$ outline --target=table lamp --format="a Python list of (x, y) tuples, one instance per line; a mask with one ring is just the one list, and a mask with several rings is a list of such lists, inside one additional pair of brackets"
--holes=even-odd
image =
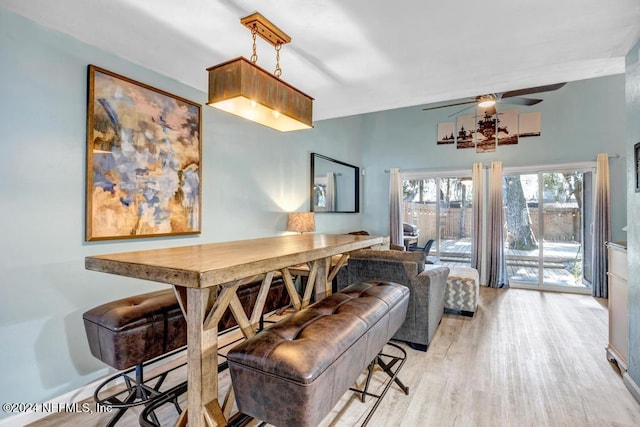
[(315, 227), (314, 212), (289, 212), (288, 215), (287, 231), (298, 232), (302, 233), (307, 232), (311, 232), (315, 231)]

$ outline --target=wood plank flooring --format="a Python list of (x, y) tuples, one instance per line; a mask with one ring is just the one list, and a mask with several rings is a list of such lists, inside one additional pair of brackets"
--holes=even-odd
[[(606, 301), (582, 295), (514, 289), (490, 289), (481, 287), (479, 310), (473, 319), (446, 313), (426, 354), (406, 347), (408, 359), (399, 377), (410, 387), (410, 395), (404, 395), (396, 385), (392, 386), (368, 426), (640, 426), (640, 406), (626, 389), (615, 366), (606, 360), (605, 351), (608, 324)], [(369, 397), (364, 405), (354, 393), (348, 392), (321, 425), (325, 427), (360, 425), (375, 400)], [(56, 414), (31, 425), (39, 427), (64, 425), (103, 426), (109, 414)], [(173, 425), (177, 417), (175, 410), (167, 406), (158, 413), (164, 425)], [(118, 426), (138, 426), (137, 416), (138, 410), (128, 412)], [(380, 388), (384, 373), (374, 375), (373, 387)], [(228, 375), (222, 375), (221, 388), (228, 386)]]

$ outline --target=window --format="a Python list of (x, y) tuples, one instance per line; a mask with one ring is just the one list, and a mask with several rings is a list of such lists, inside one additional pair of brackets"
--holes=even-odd
[(430, 255), (436, 255), (442, 264), (449, 266), (470, 266), (471, 247), (472, 201), (472, 180), (468, 175), (448, 176), (420, 178), (403, 180), (404, 222), (416, 225), (419, 231), (418, 246), (423, 247), (429, 239), (433, 239), (435, 243), (431, 247)]

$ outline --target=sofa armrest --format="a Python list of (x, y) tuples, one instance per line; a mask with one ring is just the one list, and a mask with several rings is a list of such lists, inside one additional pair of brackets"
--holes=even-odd
[(347, 267), (349, 284), (366, 281), (389, 281), (408, 286), (410, 281), (418, 275), (418, 266), (413, 262), (401, 262), (383, 259), (370, 259), (350, 258)]
[(444, 312), (446, 282), (449, 272), (449, 267), (428, 264), (423, 272), (421, 272), (415, 280), (427, 282), (429, 293), (429, 304), (428, 317), (429, 341), (432, 339), (436, 329), (439, 324)]
[(380, 260), (392, 262), (409, 262), (417, 264), (418, 272), (422, 271), (426, 262), (426, 258), (424, 252), (414, 252), (399, 250), (383, 250), (361, 249), (350, 253), (349, 261), (358, 259), (365, 260)]
[(409, 306), (404, 324), (394, 337), (400, 340), (427, 346), (433, 337), (444, 312), (444, 305), (446, 281), (449, 271), (448, 267), (437, 265), (427, 265), (424, 270), (409, 283), (410, 293)]
[[(371, 281), (389, 281), (399, 283), (408, 287), (411, 279), (416, 277), (418, 273), (419, 265), (414, 262), (391, 258), (384, 257), (382, 258), (366, 257), (359, 258), (354, 256), (350, 256), (348, 263), (340, 269), (336, 277), (336, 286), (338, 291), (349, 285), (360, 282)], [(389, 253), (398, 251), (385, 251), (363, 250), (361, 254), (377, 255), (384, 256)]]

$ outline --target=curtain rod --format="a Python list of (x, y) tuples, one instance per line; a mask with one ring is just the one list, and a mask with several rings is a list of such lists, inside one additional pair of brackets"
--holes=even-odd
[[(415, 169), (400, 169), (401, 174), (402, 173), (414, 173), (427, 172), (432, 173), (441, 171), (444, 172), (448, 172), (452, 170), (453, 169), (433, 169), (417, 168)], [(385, 168), (384, 173), (390, 173), (390, 169), (386, 169)], [(466, 170), (466, 169), (455, 169), (456, 171), (461, 170)], [(472, 169), (468, 169), (470, 172), (471, 170)]]
[[(405, 172), (409, 173), (414, 172), (431, 172), (429, 173), (437, 172), (440, 170), (438, 169), (431, 169), (418, 168), (414, 169), (400, 169), (400, 173)], [(621, 156), (618, 154), (609, 154), (608, 157), (610, 159), (619, 159)], [(483, 165), (484, 170), (485, 169), (489, 169), (491, 165)], [(386, 169), (385, 168), (384, 173), (390, 173), (390, 169)], [(445, 170), (441, 170), (444, 172), (450, 171), (452, 169), (443, 169)], [(596, 162), (597, 159), (592, 160)]]

